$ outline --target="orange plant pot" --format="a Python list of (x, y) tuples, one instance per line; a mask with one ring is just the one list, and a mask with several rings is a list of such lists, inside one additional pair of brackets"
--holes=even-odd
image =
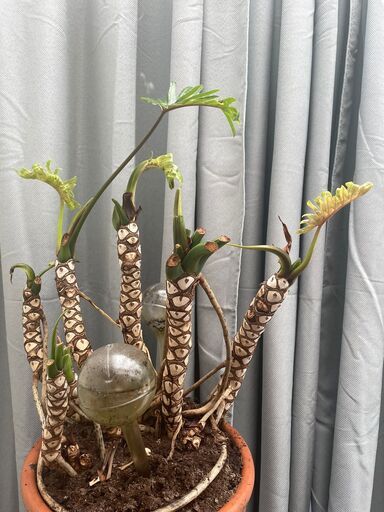
[[(242, 471), (241, 480), (235, 492), (231, 498), (218, 512), (245, 512), (253, 490), (255, 473), (254, 472), (254, 466), (252, 456), (246, 443), (237, 431), (227, 423), (224, 428), (241, 453), (242, 461)], [(41, 439), (39, 439), (28, 454), (23, 465), (20, 482), (22, 496), (25, 508), (27, 512), (52, 512), (51, 508), (44, 502), (37, 488), (36, 475), (36, 467), (41, 444)]]

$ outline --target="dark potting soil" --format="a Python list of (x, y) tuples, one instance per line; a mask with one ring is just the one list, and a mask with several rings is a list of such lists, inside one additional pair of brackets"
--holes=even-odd
[[(151, 449), (150, 463), (151, 473), (149, 477), (139, 476), (132, 465), (122, 471), (119, 467), (131, 460), (125, 441), (121, 439), (106, 441), (106, 448), (110, 447), (112, 442), (119, 444), (114, 457), (112, 475), (110, 479), (90, 487), (89, 482), (97, 476), (98, 463), (98, 452), (92, 425), (86, 424), (79, 424), (69, 427), (66, 435), (72, 442), (76, 439), (82, 453), (89, 453), (95, 462), (90, 469), (76, 467), (80, 476), (73, 479), (58, 469), (44, 469), (44, 479), (48, 492), (53, 498), (70, 512), (150, 512), (171, 503), (184, 495), (200, 482), (216, 463), (220, 453), (220, 444), (207, 428), (199, 449), (187, 448), (180, 443), (176, 443), (176, 447), (172, 460), (166, 460), (170, 450), (170, 440), (163, 438), (157, 440), (153, 434), (143, 434), (145, 446)], [(184, 512), (216, 512), (229, 500), (240, 482), (241, 458), (237, 448), (228, 440), (228, 455), (226, 464), (217, 477), (198, 498), (180, 510)]]

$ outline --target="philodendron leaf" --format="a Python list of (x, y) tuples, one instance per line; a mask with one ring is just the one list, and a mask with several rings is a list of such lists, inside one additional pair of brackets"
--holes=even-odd
[(115, 229), (119, 229), (120, 226), (125, 224), (124, 223), (122, 212), (126, 215), (126, 219), (133, 219), (139, 211), (135, 206), (135, 195), (138, 182), (142, 174), (149, 169), (157, 168), (162, 170), (164, 174), (170, 189), (174, 189), (175, 179), (181, 185), (183, 181), (183, 177), (181, 171), (174, 162), (172, 153), (168, 153), (157, 157), (145, 160), (139, 163), (132, 172), (127, 185), (126, 194), (129, 194), (130, 205), (129, 212), (124, 206), (120, 206), (118, 202), (114, 200), (115, 205), (112, 220)]
[(141, 98), (144, 102), (158, 106), (164, 111), (168, 111), (189, 106), (203, 106), (217, 108), (221, 110), (226, 117), (231, 129), (233, 135), (236, 135), (235, 123), (239, 123), (239, 111), (231, 105), (236, 101), (233, 97), (221, 98), (215, 93), (219, 93), (219, 89), (216, 89), (205, 91), (202, 85), (198, 85), (193, 87), (185, 87), (177, 96), (175, 82), (172, 82), (170, 86), (167, 99), (156, 99), (144, 97)]
[(320, 227), (341, 209), (366, 193), (371, 189), (373, 185), (371, 182), (367, 182), (361, 185), (358, 185), (352, 182), (348, 182), (337, 189), (334, 195), (328, 191), (323, 191), (319, 196), (314, 199), (314, 203), (307, 201), (307, 205), (314, 212), (304, 214), (300, 223), (302, 226), (298, 231), (299, 234), (304, 234), (310, 231), (316, 227)]
[(46, 161), (45, 167), (42, 165), (37, 163), (33, 164), (31, 169), (23, 168), (18, 171), (19, 176), (25, 179), (34, 179), (46, 183), (54, 188), (58, 193), (63, 202), (66, 204), (69, 209), (74, 210), (81, 205), (75, 200), (74, 189), (77, 183), (77, 176), (73, 177), (65, 181), (59, 176), (60, 169), (58, 167), (51, 171), (51, 161)]
[(174, 189), (174, 181), (177, 180), (181, 185), (183, 182), (183, 178), (182, 174), (180, 170), (173, 160), (173, 153), (166, 153), (168, 154), (158, 156), (157, 158), (149, 159), (147, 162), (147, 168), (157, 167), (163, 170), (167, 182), (170, 189)]

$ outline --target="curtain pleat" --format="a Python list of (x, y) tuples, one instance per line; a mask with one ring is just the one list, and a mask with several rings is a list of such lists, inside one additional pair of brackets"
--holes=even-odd
[[(178, 92), (186, 86), (199, 84), (201, 80), (201, 68), (203, 29), (203, 0), (186, 3), (181, 0), (173, 1), (172, 17), (172, 39), (170, 80), (176, 82)], [(184, 177), (182, 192), (183, 213), (185, 218), (186, 226), (193, 231), (196, 227), (195, 222), (196, 181), (197, 169), (197, 156), (199, 109), (193, 108), (171, 113), (168, 122), (167, 150), (173, 153), (175, 162), (180, 168)], [(169, 190), (166, 186), (164, 208), (164, 222), (161, 271), (163, 281), (165, 281), (165, 264), (167, 259), (173, 251), (173, 232), (172, 228), (174, 191)], [(186, 385), (193, 384), (195, 376), (195, 350), (192, 349), (186, 379)]]
[[(207, 229), (207, 239), (213, 239), (222, 234), (226, 234), (234, 240), (239, 240), (243, 228), (244, 206), (244, 134), (242, 124), (234, 138), (222, 114), (214, 109), (202, 109), (199, 116), (199, 137), (197, 183), (196, 222)], [(244, 121), (247, 83), (247, 61), (249, 5), (247, 1), (237, 0), (230, 2), (224, 10), (220, 1), (215, 0), (204, 3), (203, 37), (201, 71), (201, 82), (208, 88), (213, 88), (216, 84), (220, 84), (220, 95), (225, 96), (233, 96), (237, 98), (241, 117)], [(204, 271), (222, 307), (231, 333), (235, 332), (237, 315), (237, 296), (240, 268), (240, 251), (226, 246), (207, 262)], [(196, 307), (197, 319), (197, 331), (200, 373), (204, 374), (223, 360), (225, 349), (221, 330), (214, 311), (203, 293), (199, 293)], [(212, 383), (202, 386), (203, 398), (211, 388)]]
[[(314, 462), (313, 450), (315, 437), (316, 411), (320, 342), (320, 332), (324, 255), (324, 232), (317, 242), (316, 252), (308, 270), (299, 278), (296, 343), (295, 350), (293, 395), (292, 400), (292, 427), (289, 510), (309, 510), (312, 480), (312, 469)], [(327, 189), (329, 178), (329, 162), (331, 150), (331, 135), (334, 95), (335, 68), (338, 26), (338, 1), (321, 0), (316, 2), (315, 8), (310, 108), (303, 198), (315, 198), (321, 190)], [(301, 236), (301, 253), (306, 254), (313, 235)]]
[[(344, 317), (341, 342), (340, 371), (338, 384), (333, 447), (332, 468), (330, 481), (328, 511), (333, 512), (347, 510), (353, 512), (370, 509), (378, 444), (380, 416), (384, 351), (383, 345), (384, 333), (384, 278), (381, 266), (381, 258), (376, 242), (382, 240), (384, 233), (383, 223), (377, 220), (384, 218), (384, 207), (382, 191), (384, 183), (383, 174), (384, 151), (382, 142), (384, 137), (383, 116), (384, 106), (383, 95), (384, 69), (378, 64), (384, 54), (384, 44), (382, 38), (382, 23), (384, 10), (382, 2), (373, 1), (368, 4), (365, 38), (364, 63), (362, 76), (361, 97), (357, 127), (356, 158), (354, 181), (360, 183), (370, 180), (376, 184), (371, 194), (368, 208), (366, 203), (356, 203), (351, 208), (349, 228), (348, 262), (347, 266)], [(371, 231), (366, 228), (374, 223), (374, 240)]]
[[(332, 467), (333, 456), (334, 426), (336, 410), (338, 384), (340, 372), (340, 357), (345, 298), (345, 290), (347, 258), (349, 210), (345, 209), (328, 224), (326, 232), (322, 310), (321, 317), (319, 367), (315, 436), (315, 449), (312, 488), (312, 507), (314, 512), (328, 510), (329, 489)], [(353, 179), (356, 132), (356, 113), (358, 109), (358, 94), (361, 77), (361, 57), (358, 50), (362, 43), (363, 30), (361, 2), (353, 1), (339, 6), (338, 50), (336, 64), (334, 109), (333, 140), (330, 167), (329, 186), (333, 190), (341, 184)]]
[(1, 383), (0, 392), (0, 402), (2, 405), (2, 413), (0, 416), (0, 429), (2, 442), (0, 442), (1, 480), (0, 484), (1, 498), (1, 509), (9, 511), (15, 510), (15, 502), (17, 502), (18, 486), (18, 482), (15, 458), (15, 447), (13, 417), (12, 402), (12, 396), (10, 386), (10, 369), (8, 364), (8, 360), (5, 325), (4, 304), (4, 298), (1, 274), (1, 258), (0, 261), (0, 360)]
[[(273, 58), (273, 39), (276, 2), (265, 1), (250, 2), (248, 74), (248, 82), (245, 133), (245, 211), (243, 235), (243, 244), (250, 245), (257, 243), (265, 243), (265, 211), (268, 201), (269, 172), (268, 135), (270, 127), (270, 106), (276, 100), (270, 86)], [(256, 465), (256, 489), (260, 478), (259, 463), (260, 458), (261, 418), (261, 345), (254, 355), (241, 392), (237, 397), (234, 412), (234, 423), (250, 443)], [(264, 279), (264, 254), (257, 251), (243, 251), (241, 258), (241, 268), (238, 299), (238, 318), (240, 322), (257, 290), (259, 283)], [(257, 506), (257, 492), (256, 499), (253, 506)], [(250, 403), (253, 411), (250, 415)]]
[[(278, 215), (282, 216), (284, 221), (291, 230), (296, 228), (300, 217), (304, 176), (311, 83), (314, 2), (288, 2), (282, 1), (279, 61), (277, 79), (277, 90), (273, 155), (269, 196), (267, 241), (279, 246), (286, 245)], [(259, 507), (263, 512), (282, 512), (288, 510), (290, 482), (290, 451), (285, 448), (291, 444), (291, 412), (296, 326), (292, 319), (296, 318), (297, 300), (297, 285), (293, 285), (283, 307), (274, 320), (270, 323), (264, 335), (263, 356), (263, 385), (261, 467)], [(266, 277), (277, 270), (277, 260), (267, 257), (266, 268)], [(297, 243), (292, 249), (293, 261), (298, 255)]]

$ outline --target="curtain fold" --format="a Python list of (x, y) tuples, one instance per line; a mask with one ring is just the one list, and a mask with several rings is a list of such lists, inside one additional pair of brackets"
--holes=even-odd
[[(181, 0), (177, 0), (173, 2), (172, 15), (172, 35), (171, 58), (170, 80), (175, 82), (178, 91), (192, 84), (199, 84), (201, 80), (201, 69), (204, 7), (203, 0), (187, 3)], [(185, 181), (182, 186), (182, 196), (183, 212), (187, 228), (193, 231), (195, 224), (195, 207), (196, 195), (199, 113), (198, 109), (186, 109), (171, 113), (168, 123), (167, 144), (168, 151), (173, 153), (175, 163), (179, 166), (183, 174)], [(172, 228), (173, 216), (173, 204), (174, 192), (166, 188), (164, 206), (164, 226), (163, 233), (161, 274), (163, 282), (165, 282), (165, 264), (167, 259), (173, 251), (173, 232)], [(195, 350), (191, 350), (191, 352), (186, 379), (186, 385), (193, 384), (195, 375)]]
[[(315, 437), (317, 392), (319, 365), (321, 311), (325, 237), (323, 232), (318, 240), (316, 252), (310, 267), (300, 278), (298, 288), (298, 305), (292, 405), (292, 450), (290, 474), (290, 489), (289, 510), (309, 510), (312, 470), (314, 463), (314, 445)], [(334, 99), (335, 72), (338, 26), (338, 1), (319, 0), (315, 5), (310, 108), (308, 128), (308, 137), (304, 181), (304, 198), (315, 198), (321, 190), (327, 189), (329, 178), (329, 163), (331, 152), (331, 134)], [(301, 251), (304, 255), (309, 247), (311, 236), (303, 236), (301, 242)]]
[[(344, 210), (327, 225), (326, 236), (320, 340), (319, 367), (316, 419), (312, 492), (312, 507), (315, 512), (328, 509), (329, 489), (333, 460), (334, 427), (337, 402), (337, 391), (340, 374), (340, 358), (345, 302), (345, 292), (347, 259), (349, 210)], [(362, 66), (361, 48), (363, 44), (364, 26), (361, 2), (354, 1), (339, 3), (339, 14), (335, 80), (334, 115), (330, 162), (329, 185), (333, 190), (340, 184), (353, 179), (355, 163), (356, 119), (359, 103), (359, 94)]]
[[(282, 216), (284, 221), (291, 229), (295, 229), (301, 214), (308, 126), (311, 81), (314, 2), (288, 2), (282, 1), (279, 52), (274, 139), (269, 195), (267, 241), (280, 246), (286, 245), (278, 215)], [(267, 512), (282, 512), (287, 510), (289, 505), (291, 452), (285, 448), (291, 444), (291, 415), (296, 323), (291, 320), (296, 318), (297, 304), (297, 283), (291, 289), (283, 307), (269, 325), (264, 335), (263, 358), (263, 392), (261, 448), (261, 467), (259, 505), (260, 510)], [(266, 257), (265, 277), (267, 277), (277, 270), (276, 258)], [(295, 243), (292, 248), (291, 256), (293, 261), (298, 257), (298, 247)]]
[[(384, 330), (384, 278), (380, 263), (380, 251), (376, 249), (378, 241), (382, 240), (384, 230), (382, 221), (384, 213), (383, 190), (383, 172), (384, 154), (382, 141), (384, 136), (383, 121), (384, 100), (383, 96), (384, 70), (378, 63), (384, 54), (384, 45), (382, 39), (382, 23), (384, 12), (382, 2), (371, 1), (368, 5), (366, 24), (364, 56), (361, 90), (361, 100), (357, 123), (356, 160), (354, 182), (372, 181), (376, 184), (370, 198), (370, 205), (358, 203), (352, 206), (350, 215), (347, 271), (346, 276), (345, 309), (341, 342), (340, 371), (338, 385), (328, 510), (334, 512), (346, 509), (355, 512), (370, 508), (375, 472), (375, 461), (378, 453), (378, 437), (380, 417), (384, 352), (383, 348)], [(366, 228), (369, 224), (373, 227), (372, 231)], [(380, 510), (375, 506), (370, 510)], [(358, 474), (358, 479), (351, 477)], [(384, 500), (382, 495), (381, 508)]]
[[(212, 240), (223, 234), (234, 240), (239, 240), (243, 229), (244, 207), (244, 140), (243, 123), (239, 128), (236, 135), (232, 137), (229, 126), (221, 113), (213, 109), (202, 109), (199, 118), (199, 132), (196, 215), (196, 224), (207, 229), (207, 238)], [(223, 97), (234, 96), (238, 101), (241, 119), (245, 119), (245, 105), (247, 85), (247, 58), (249, 1), (236, 0), (231, 2), (223, 10), (219, 0), (204, 3), (204, 12), (201, 81), (207, 89), (221, 83), (220, 93)], [(226, 317), (230, 333), (235, 333), (237, 317), (237, 295), (240, 267), (240, 251), (234, 248), (226, 247), (209, 260), (203, 270), (214, 291)], [(224, 358), (225, 350), (221, 331), (215, 313), (210, 306), (206, 297), (199, 291), (196, 307), (199, 360), (199, 369), (202, 376)], [(202, 398), (206, 398), (206, 394), (212, 387), (212, 382), (202, 386)]]
[[(220, 95), (237, 97), (242, 123), (234, 138), (222, 114), (215, 109), (187, 109), (169, 114), (135, 160), (170, 151), (184, 174), (183, 204), (187, 227), (206, 227), (208, 240), (225, 233), (235, 242), (285, 245), (279, 214), (293, 235), (292, 260), (307, 252), (312, 234), (299, 237), (296, 232), (306, 201), (349, 180), (374, 182), (374, 191), (334, 218), (319, 239), (312, 263), (294, 286), (280, 311), (268, 326), (262, 344), (258, 347), (233, 411), (234, 424), (244, 436), (253, 453), (257, 470), (255, 493), (249, 512), (382, 512), (384, 500), (383, 319), (384, 276), (382, 269), (384, 162), (384, 89), (383, 44), (384, 8), (380, 0), (231, 0), (224, 3), (217, 0), (74, 1), (33, 3), (4, 0), (0, 7), (0, 150), (0, 344), (3, 384), (0, 391), (2, 405), (0, 456), (7, 461), (0, 484), (0, 510), (23, 510), (15, 480), (24, 456), (40, 432), (30, 393), (31, 377), (23, 350), (20, 313), (24, 275), (16, 273), (12, 287), (8, 276), (10, 265), (23, 260), (39, 271), (51, 260), (55, 245), (56, 194), (41, 184), (22, 181), (13, 170), (50, 158), (63, 169), (62, 177), (79, 176), (79, 201), (85, 201), (128, 154), (155, 121), (156, 109), (140, 102), (139, 96), (164, 97), (171, 79), (179, 89), (200, 83), (206, 88), (220, 87)], [(103, 195), (80, 238), (77, 257), (80, 286), (103, 308), (117, 317), (119, 282), (114, 232), (111, 225), (112, 198), (120, 199), (133, 163)], [(261, 282), (278, 268), (276, 259), (254, 251), (242, 251), (228, 246), (220, 250), (206, 265), (206, 273), (223, 309), (233, 335)], [(172, 249), (172, 204), (174, 192), (164, 187), (164, 177), (155, 171), (144, 176), (136, 197), (143, 210), (139, 218), (142, 239), (144, 288), (165, 278), (163, 266)], [(188, 383), (207, 372), (225, 357), (220, 326), (204, 294), (198, 292), (195, 310), (194, 349)], [(117, 331), (84, 304), (88, 333), (95, 347), (117, 340)], [(41, 293), (51, 326), (60, 312), (51, 275), (47, 275)], [(213, 384), (214, 378), (200, 390), (204, 399)], [(152, 351), (155, 347), (148, 331), (144, 331)]]

